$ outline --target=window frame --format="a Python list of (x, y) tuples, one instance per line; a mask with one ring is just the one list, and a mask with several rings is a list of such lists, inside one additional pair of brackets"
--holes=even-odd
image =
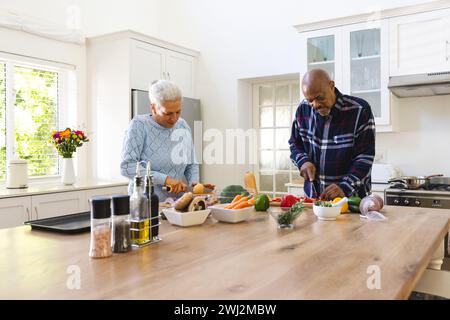
[[(45, 71), (55, 72), (58, 74), (57, 87), (57, 124), (60, 129), (64, 124), (68, 123), (68, 109), (69, 103), (68, 98), (67, 85), (69, 73), (75, 69), (73, 66), (58, 63), (51, 61), (36, 59), (29, 57), (5, 53), (0, 53), (0, 62), (5, 64), (5, 100), (6, 104), (5, 108), (6, 114), (6, 161), (14, 158), (15, 145), (14, 130), (15, 111), (14, 110), (15, 105), (14, 78), (14, 67), (17, 66), (28, 68), (33, 68)], [(34, 176), (29, 176), (28, 179), (33, 182), (58, 180), (61, 176), (62, 160), (58, 156), (58, 174), (54, 175)], [(7, 175), (5, 171), (5, 180), (0, 180), (0, 184), (6, 183)]]
[[(272, 197), (288, 194), (288, 188), (285, 192), (277, 191), (276, 176), (279, 173), (289, 173), (289, 181), (285, 183), (292, 183), (294, 173), (298, 172), (293, 163), (290, 163), (290, 168), (286, 170), (277, 170), (276, 165), (276, 151), (289, 151), (289, 147), (287, 144), (286, 148), (280, 149), (276, 147), (276, 129), (284, 129), (289, 128), (289, 136), (296, 110), (301, 98), (301, 94), (299, 91), (298, 102), (293, 101), (292, 89), (292, 85), (300, 85), (300, 79), (298, 78), (288, 77), (290, 78), (284, 78), (254, 83), (252, 87), (252, 127), (257, 130), (257, 153), (256, 162), (253, 166), (253, 172), (256, 178), (258, 189), (261, 193), (265, 193)], [(266, 128), (273, 129), (273, 147), (269, 150), (273, 153), (272, 158), (272, 169), (268, 170), (260, 170), (260, 160), (261, 150), (266, 150), (261, 148), (260, 129), (265, 129), (260, 127), (260, 113), (259, 88), (262, 86), (272, 86), (273, 102), (269, 107), (273, 108), (273, 121), (272, 126)], [(276, 110), (277, 106), (276, 101), (276, 87), (282, 85), (289, 85), (290, 115), (291, 117), (289, 127), (280, 127), (276, 125)], [(272, 174), (272, 190), (261, 190), (260, 173), (264, 172)], [(278, 105), (282, 107), (286, 105)]]

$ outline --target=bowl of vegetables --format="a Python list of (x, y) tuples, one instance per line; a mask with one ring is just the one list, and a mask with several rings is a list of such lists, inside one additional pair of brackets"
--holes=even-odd
[(334, 204), (332, 202), (328, 201), (318, 201), (314, 202), (313, 207), (313, 211), (316, 216), (321, 220), (331, 221), (336, 220), (337, 216), (341, 215), (340, 214), (341, 208), (343, 204), (347, 202), (347, 198), (344, 198), (338, 202)]
[(271, 207), (268, 209), (270, 214), (275, 220), (279, 229), (293, 229), (295, 220), (302, 214), (305, 208), (302, 201), (301, 201), (294, 204), (290, 207)]

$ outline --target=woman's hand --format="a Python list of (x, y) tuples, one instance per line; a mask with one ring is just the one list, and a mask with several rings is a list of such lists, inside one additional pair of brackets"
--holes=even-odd
[(170, 177), (168, 175), (165, 181), (165, 185), (170, 186), (171, 190), (169, 191), (172, 193), (177, 193), (186, 192), (188, 188), (187, 189), (187, 185), (184, 182), (179, 180), (173, 179)]

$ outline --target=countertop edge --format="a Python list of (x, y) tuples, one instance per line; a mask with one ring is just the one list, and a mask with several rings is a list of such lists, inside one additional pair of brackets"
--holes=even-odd
[[(0, 191), (0, 200), (4, 199), (30, 196), (47, 194), (67, 192), (81, 191), (85, 190), (106, 188), (113, 187), (127, 186), (129, 182), (123, 181), (87, 181), (85, 182), (81, 182), (77, 185), (67, 186), (60, 183), (39, 184), (32, 185), (25, 189), (6, 189), (4, 186)], [(5, 194), (2, 192), (10, 192), (9, 194)]]

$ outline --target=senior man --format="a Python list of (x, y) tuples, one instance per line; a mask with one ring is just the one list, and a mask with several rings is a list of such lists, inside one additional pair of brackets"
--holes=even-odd
[[(182, 94), (178, 86), (168, 80), (158, 80), (151, 85), (149, 90), (150, 106), (151, 114), (139, 115), (135, 116), (131, 122), (124, 138), (122, 153), (121, 174), (126, 177), (130, 178), (129, 191), (131, 195), (133, 188), (133, 178), (136, 173), (136, 163), (140, 161), (144, 162), (151, 161), (156, 194), (162, 202), (169, 196), (175, 197), (178, 193), (187, 191), (187, 186), (195, 184), (199, 179), (199, 167), (195, 160), (195, 152), (192, 137), (191, 130), (185, 120), (180, 117), (182, 110)], [(162, 186), (170, 186), (171, 193), (164, 191)], [(144, 175), (144, 170), (142, 166), (140, 175)]]
[(305, 74), (302, 81), (301, 88), (305, 98), (297, 109), (290, 140), (291, 159), (299, 169), (301, 175), (305, 180), (305, 192), (307, 196), (325, 199), (354, 195), (362, 198), (371, 192), (371, 170), (375, 153), (375, 124), (370, 105), (363, 99), (343, 94), (336, 88), (334, 83), (326, 72), (320, 69), (314, 69)]

